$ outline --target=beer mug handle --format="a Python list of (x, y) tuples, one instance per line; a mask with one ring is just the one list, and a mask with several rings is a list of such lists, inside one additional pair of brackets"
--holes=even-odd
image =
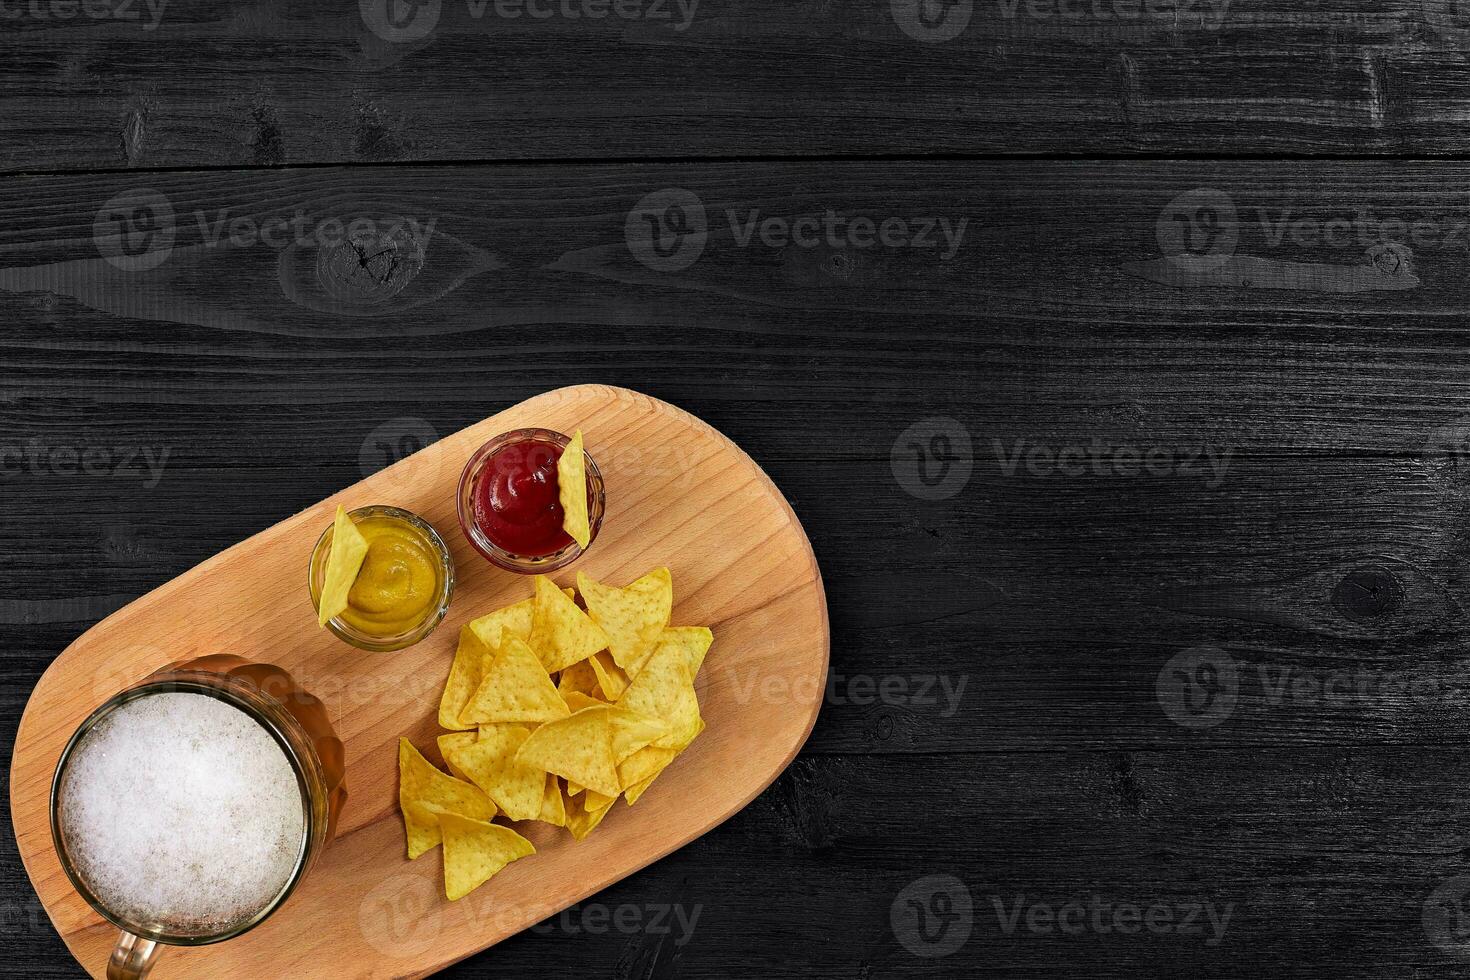
[(141, 980), (149, 974), (160, 951), (159, 944), (154, 941), (144, 939), (122, 930), (109, 960), (107, 974), (108, 980)]

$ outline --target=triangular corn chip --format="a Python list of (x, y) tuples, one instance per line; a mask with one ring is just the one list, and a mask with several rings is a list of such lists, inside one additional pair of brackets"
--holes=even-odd
[(530, 645), (535, 651), (548, 673), (561, 671), (607, 647), (607, 635), (565, 593), (546, 577), (536, 575), (533, 617)]
[(536, 849), (529, 841), (509, 828), (447, 812), (439, 816), (444, 846), (444, 862), (446, 897), (453, 902), (470, 893), (513, 861), (534, 854)]
[[(508, 633), (528, 641), (531, 633), (534, 598), (529, 598), (504, 607), (471, 621), (468, 625), (492, 650), (499, 648), (501, 633)], [(561, 590), (570, 600), (575, 598), (574, 590), (569, 587)]]
[(452, 757), (453, 753), (458, 749), (474, 743), (479, 736), (476, 731), (458, 731), (440, 735), (437, 739), (437, 743), (442, 759), (452, 775), (459, 779), (469, 781), (469, 777), (457, 767)]
[(607, 634), (609, 650), (615, 663), (632, 677), (652, 649), (653, 645), (669, 622), (673, 598), (672, 580), (668, 568), (661, 567), (646, 574), (625, 587), (619, 588), (602, 584), (579, 572), (577, 585), (590, 617)]
[(620, 765), (623, 761), (665, 735), (669, 734), (669, 727), (659, 719), (646, 716), (622, 706), (614, 706), (609, 713), (609, 723), (612, 739), (614, 762)]
[(661, 772), (678, 754), (676, 749), (658, 748), (650, 745), (635, 752), (618, 766), (619, 779), (625, 789), (647, 780)]
[(540, 813), (545, 791), (546, 775), (545, 770), (515, 762), (516, 751), (530, 734), (529, 728), (513, 725), (482, 726), (478, 740), (453, 750), (453, 764), (486, 793), (509, 819), (518, 821), (535, 819)]
[(476, 819), (489, 820), (497, 813), (494, 803), (477, 787), (447, 775), (430, 764), (407, 738), (399, 738), (399, 764), (400, 776), (399, 799), (407, 836), (409, 858), (413, 859), (440, 843), (441, 837), (438, 823), (425, 817), (423, 809), (413, 804), (426, 804)]
[(613, 701), (617, 700), (626, 689), (629, 683), (629, 675), (614, 662), (610, 654), (606, 650), (600, 651), (584, 662), (589, 666), (597, 680), (600, 690)]
[(559, 778), (553, 774), (546, 773), (545, 789), (543, 799), (542, 807), (537, 819), (555, 826), (565, 826), (567, 818), (564, 798), (561, 790)]
[(583, 840), (595, 829), (610, 811), (616, 795), (610, 796), (602, 795), (589, 790), (585, 794), (569, 801), (566, 805), (567, 813), (566, 825), (576, 840)]
[(488, 644), (473, 630), (472, 625), (461, 628), (459, 642), (439, 706), (438, 719), (440, 727), (447, 729), (474, 728), (473, 724), (461, 724), (460, 715), (477, 689), (481, 680), (486, 659), (493, 655), (493, 646)]
[(521, 723), (538, 723), (567, 717), (569, 711), (540, 661), (525, 643), (510, 635), (486, 667), (481, 683), (460, 717), (460, 724)]
[(563, 510), (563, 528), (583, 550), (590, 545), (591, 532), (587, 498), (587, 485), (582, 432), (578, 429), (559, 457), (557, 467), (559, 501)]
[(706, 627), (670, 627), (663, 630), (656, 643), (657, 646), (670, 645), (677, 646), (686, 654), (690, 667), (691, 676), (697, 676), (704, 662), (705, 656), (713, 641), (712, 631)]
[(611, 709), (604, 707), (588, 707), (560, 720), (548, 722), (537, 728), (521, 746), (517, 754), (518, 761), (564, 777), (605, 795), (616, 796), (620, 791), (612, 749), (612, 739), (608, 716)]
[(609, 707), (608, 703), (586, 694), (574, 691), (563, 691), (561, 694), (570, 712), (574, 713), (579, 710), (590, 707)]
[[(509, 634), (524, 640), (529, 638), (532, 620), (533, 600), (527, 599), (500, 609), (474, 620), (461, 630), (460, 642), (440, 703), (439, 724), (445, 729), (474, 728), (473, 723), (461, 725), (460, 715), (482, 680), (485, 667), (500, 647), (502, 634)], [(570, 589), (563, 589), (569, 599), (575, 593)], [(596, 682), (589, 666), (587, 673)]]
[(339, 505), (336, 512), (323, 583), (319, 598), (319, 627), (323, 627), (347, 608), (349, 593), (360, 571), (368, 549), (367, 541), (351, 520), (344, 508)]
[(660, 773), (656, 772), (643, 780), (630, 786), (626, 789), (624, 794), (626, 804), (630, 806), (634, 805)]
[(702, 726), (697, 697), (685, 651), (677, 645), (660, 645), (618, 701), (618, 706), (630, 709), (642, 715), (659, 719), (667, 726), (668, 732), (654, 741), (654, 746), (680, 748), (688, 744)]
[(558, 690), (564, 696), (569, 693), (579, 693), (600, 698), (600, 689), (598, 677), (592, 667), (592, 658), (571, 665), (561, 672), (558, 682)]

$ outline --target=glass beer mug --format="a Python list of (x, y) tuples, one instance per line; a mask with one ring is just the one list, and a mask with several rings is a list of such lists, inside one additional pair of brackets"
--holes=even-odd
[(144, 978), (164, 945), (199, 946), (231, 939), (260, 924), (287, 900), (331, 839), (346, 795), (344, 746), (332, 729), (325, 706), (279, 668), (230, 655), (211, 655), (168, 666), (108, 700), (81, 724), (61, 753), (51, 787), (50, 822), (59, 860), (72, 885), (97, 913), (122, 931), (108, 964), (109, 980)]

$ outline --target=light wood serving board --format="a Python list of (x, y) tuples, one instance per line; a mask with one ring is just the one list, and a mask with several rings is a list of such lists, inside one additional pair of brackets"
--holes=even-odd
[[(347, 749), (349, 794), (334, 844), (284, 907), (249, 934), (211, 947), (165, 950), (155, 977), (417, 977), (431, 973), (522, 930), (685, 845), (743, 808), (791, 762), (815, 723), (827, 673), (829, 634), (822, 582), (809, 542), (786, 500), (754, 462), (725, 436), (678, 408), (626, 389), (579, 385), (534, 397), (429, 447), (199, 565), (99, 623), (64, 651), (42, 677), (21, 720), (11, 766), (11, 811), (21, 856), (42, 903), (63, 939), (86, 970), (101, 978), (115, 933), (72, 889), (55, 857), (48, 824), (48, 790), (59, 753), (76, 726), (104, 699), (170, 661), (225, 651), (282, 666), (326, 702)], [(435, 762), (436, 704), (463, 623), (531, 593), (530, 579), (494, 568), (469, 547), (458, 528), (454, 500), (460, 470), (475, 448), (499, 432), (531, 425), (570, 432), (579, 427), (606, 480), (607, 510), (601, 533), (585, 557), (552, 577), (567, 585), (579, 570), (619, 585), (661, 563), (671, 567), (675, 586), (674, 625), (710, 625), (716, 637), (697, 685), (707, 729), (632, 808), (620, 800), (596, 832), (580, 844), (558, 828), (528, 824), (539, 853), (515, 864), (457, 904), (444, 899), (440, 849), (409, 863), (397, 804), (396, 739), (406, 734)], [(429, 519), (452, 548), (459, 578), (449, 616), (430, 638), (404, 651), (380, 654), (360, 652), (318, 629), (306, 586), (308, 555), (336, 506), (400, 505)]]

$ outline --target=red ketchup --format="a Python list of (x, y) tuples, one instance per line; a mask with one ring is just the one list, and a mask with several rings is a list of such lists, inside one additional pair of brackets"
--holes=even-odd
[(563, 527), (563, 509), (560, 504), (557, 464), (563, 448), (553, 443), (527, 440), (505, 446), (488, 458), (479, 472), (472, 496), (474, 521), (486, 537), (498, 547), (515, 555), (537, 557), (554, 554), (573, 542)]

